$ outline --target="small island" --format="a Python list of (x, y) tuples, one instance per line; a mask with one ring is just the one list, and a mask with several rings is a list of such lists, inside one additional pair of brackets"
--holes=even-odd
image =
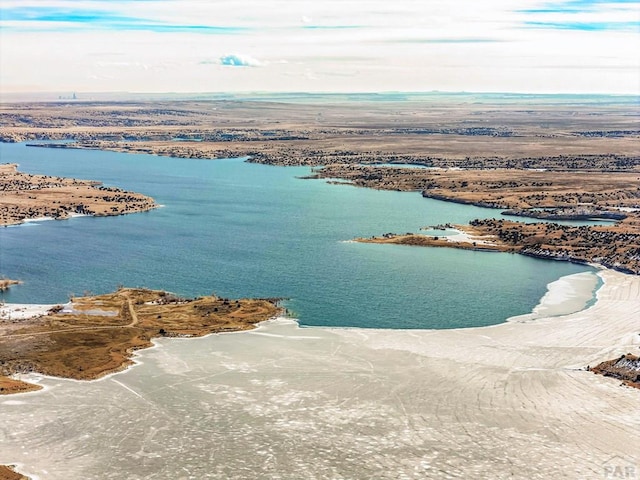
[(188, 300), (163, 291), (136, 288), (121, 288), (114, 293), (74, 298), (68, 304), (44, 307), (40, 315), (32, 316), (22, 314), (19, 308), (13, 309), (10, 305), (0, 309), (0, 394), (19, 393), (41, 388), (11, 377), (18, 374), (37, 373), (47, 375), (82, 380), (96, 379), (110, 373), (120, 371), (133, 363), (132, 358), (134, 351), (150, 347), (154, 337), (197, 337), (209, 334), (251, 329), (256, 324), (276, 316), (280, 310), (277, 299), (250, 299), (232, 300), (211, 295)]

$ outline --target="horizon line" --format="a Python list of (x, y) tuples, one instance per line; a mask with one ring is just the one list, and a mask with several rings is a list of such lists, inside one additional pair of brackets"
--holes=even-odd
[(613, 97), (640, 97), (640, 92), (613, 93), (609, 92), (543, 92), (509, 91), (482, 91), (460, 90), (406, 90), (352, 91), (278, 91), (256, 90), (234, 91), (195, 91), (187, 92), (165, 91), (160, 92), (119, 90), (111, 91), (52, 90), (17, 91), (3, 92), (0, 88), (0, 103), (4, 103), (6, 97), (40, 97), (50, 95), (57, 97), (50, 100), (69, 100), (78, 102), (89, 101), (93, 99), (81, 98), (88, 95), (103, 96), (146, 96), (150, 97), (167, 96), (186, 97), (209, 96), (247, 96), (251, 95), (269, 97), (298, 95), (303, 96), (338, 96), (415, 95), (491, 95), (544, 97), (563, 96), (586, 97), (592, 96)]

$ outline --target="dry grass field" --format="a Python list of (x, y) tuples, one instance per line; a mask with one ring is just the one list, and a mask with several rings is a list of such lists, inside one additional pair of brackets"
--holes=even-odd
[(0, 169), (0, 225), (18, 224), (30, 219), (46, 218), (65, 219), (72, 215), (111, 216), (150, 210), (157, 206), (152, 198), (136, 193), (128, 192), (112, 187), (102, 187), (99, 182), (21, 173), (15, 164), (1, 164)]
[[(275, 316), (280, 311), (273, 300), (232, 300), (209, 296), (190, 300), (179, 298), (165, 292), (142, 289), (120, 289), (113, 294), (76, 298), (65, 308), (59, 306), (52, 309), (48, 315), (24, 320), (0, 319), (0, 375), (8, 376), (17, 373), (37, 372), (42, 374), (77, 379), (94, 379), (132, 364), (133, 351), (151, 346), (151, 339), (158, 336), (193, 337), (209, 334), (250, 329), (257, 323)], [(26, 388), (20, 382), (12, 383), (10, 379), (0, 377), (0, 395), (22, 391)]]
[[(574, 163), (582, 169), (594, 163), (603, 165), (631, 161), (638, 168), (640, 128), (631, 107), (627, 105), (551, 104), (530, 104), (514, 105), (483, 103), (447, 103), (435, 100), (431, 102), (341, 104), (304, 104), (242, 101), (177, 102), (111, 102), (16, 104), (0, 104), (0, 141), (75, 140), (69, 147), (107, 149), (181, 157), (209, 158), (252, 155), (257, 162), (284, 165), (325, 165), (331, 163), (370, 163), (403, 162), (432, 164), (436, 166), (468, 165), (470, 161), (493, 167), (515, 165), (521, 163), (553, 166)], [(618, 160), (605, 160), (613, 153)]]
[(7, 466), (0, 465), (0, 480), (27, 480), (27, 477), (17, 473), (9, 467)]

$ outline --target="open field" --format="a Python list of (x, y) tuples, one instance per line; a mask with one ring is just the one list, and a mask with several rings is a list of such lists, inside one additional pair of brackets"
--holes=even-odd
[(107, 102), (28, 104), (0, 104), (0, 141), (75, 140), (74, 144), (59, 146), (63, 148), (94, 148), (182, 157), (209, 158), (251, 155), (256, 162), (280, 165), (324, 165), (334, 163), (419, 163), (436, 166), (454, 166), (469, 165), (472, 159), (474, 166), (501, 167), (616, 169), (640, 168), (639, 138), (640, 130), (633, 105), (573, 104), (532, 104), (512, 105), (485, 103), (447, 103), (435, 100), (431, 102), (382, 103), (344, 104), (314, 104), (310, 105), (244, 101), (178, 102)]
[(477, 169), (430, 169), (336, 164), (316, 169), (311, 177), (345, 180), (356, 186), (403, 191), (419, 191), (426, 197), (449, 201), (522, 211), (529, 209), (546, 209), (567, 210), (553, 212), (557, 217), (570, 215), (588, 218), (607, 210), (620, 214), (617, 220), (624, 216), (619, 210), (637, 208), (640, 203), (640, 172), (631, 168), (613, 172), (560, 171), (535, 170), (515, 168)]
[[(37, 372), (47, 375), (78, 379), (94, 379), (132, 364), (131, 356), (135, 350), (150, 347), (152, 338), (160, 336), (194, 337), (208, 334), (249, 329), (255, 324), (274, 316), (279, 311), (273, 300), (231, 300), (211, 296), (190, 300), (181, 299), (165, 292), (140, 289), (121, 289), (114, 293), (90, 297), (74, 298), (69, 305), (53, 307), (47, 315), (26, 319), (13, 319), (10, 312), (0, 319), (0, 375), (8, 376), (18, 373)], [(24, 384), (0, 377), (1, 394), (24, 391)]]

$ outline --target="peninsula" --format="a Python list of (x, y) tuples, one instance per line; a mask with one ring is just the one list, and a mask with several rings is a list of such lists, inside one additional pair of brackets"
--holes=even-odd
[(153, 199), (142, 194), (124, 191), (118, 188), (102, 186), (100, 182), (42, 175), (27, 174), (18, 171), (18, 164), (0, 164), (0, 225), (20, 224), (25, 221), (45, 218), (64, 219), (77, 215), (109, 216), (150, 210), (157, 207)]
[[(315, 171), (311, 178), (339, 179), (353, 186), (420, 192), (422, 197), (494, 208), (505, 217), (542, 219), (548, 222), (535, 224), (503, 219), (490, 219), (474, 220), (470, 226), (476, 235), (494, 245), (482, 247), (515, 252), (538, 257), (586, 263), (597, 263), (627, 273), (640, 274), (640, 191), (638, 187), (640, 173), (631, 168), (625, 172), (589, 172), (560, 170), (558, 164), (556, 170), (496, 169), (437, 170), (353, 165), (331, 165)], [(376, 242), (437, 245), (431, 240), (387, 234), (385, 239), (377, 238)], [(594, 220), (606, 220), (600, 225), (573, 226), (557, 223), (558, 220)], [(464, 242), (445, 243), (441, 245), (468, 248)]]
[(184, 299), (163, 291), (143, 289), (121, 288), (112, 294), (73, 298), (68, 304), (45, 307), (37, 316), (21, 315), (20, 307), (8, 305), (0, 309), (0, 394), (18, 393), (40, 388), (9, 377), (13, 375), (34, 372), (47, 375), (83, 380), (91, 380), (122, 369), (131, 364), (134, 351), (150, 347), (153, 337), (196, 337), (208, 334), (252, 329), (255, 324), (273, 317), (280, 311), (275, 299), (251, 299), (233, 300), (211, 296), (189, 299)]
[(4, 278), (0, 278), (0, 292), (8, 290), (12, 285), (16, 285), (22, 283), (18, 280), (13, 280)]

